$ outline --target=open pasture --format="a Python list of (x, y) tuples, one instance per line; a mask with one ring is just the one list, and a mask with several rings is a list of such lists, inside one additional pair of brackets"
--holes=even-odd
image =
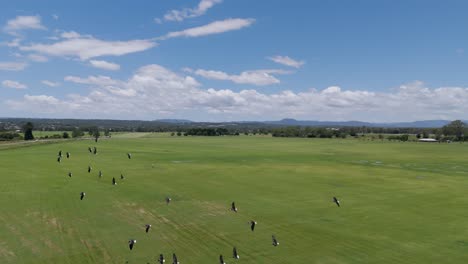
[[(397, 143), (331, 139), (299, 139), (244, 136), (238, 137), (174, 137), (149, 134), (122, 135), (101, 141), (81, 140), (0, 149), (0, 259), (5, 263), (156, 263), (160, 253), (164, 254), (167, 263), (172, 263), (172, 253), (176, 253), (181, 263), (217, 263), (221, 253), (227, 263), (273, 264), (292, 263), (317, 264), (360, 263), (468, 263), (468, 144), (452, 144)], [(138, 240), (131, 252), (127, 243), (130, 238)], [(275, 234), (280, 246), (272, 247), (271, 234)], [(237, 202), (238, 214), (229, 210), (232, 201)], [(232, 259), (233, 246), (238, 248), (239, 260)], [(255, 232), (250, 231), (249, 220), (257, 221)], [(59, 149), (65, 154), (60, 164), (56, 161)], [(88, 147), (97, 146), (97, 156), (88, 152)], [(334, 195), (342, 202), (338, 208), (332, 201)], [(145, 234), (145, 224), (152, 224), (151, 230)], [(173, 199), (168, 206), (164, 200), (168, 195)], [(85, 198), (80, 201), (80, 192), (86, 192)], [(66, 151), (71, 153), (70, 160), (65, 157)], [(111, 185), (114, 176), (118, 185)], [(89, 164), (92, 168), (91, 173), (86, 172)]]

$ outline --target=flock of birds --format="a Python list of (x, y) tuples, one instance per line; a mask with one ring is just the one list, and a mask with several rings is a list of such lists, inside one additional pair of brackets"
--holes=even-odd
[[(136, 239), (130, 239), (128, 242), (129, 249), (132, 251), (137, 241)], [(237, 251), (237, 247), (233, 247), (232, 256), (235, 259), (239, 259), (240, 257)], [(250, 220), (249, 223), (251, 231), (254, 232), (257, 222), (253, 220)], [(273, 233), (272, 237), (272, 245), (276, 247), (280, 244)], [(237, 213), (238, 209), (234, 201), (232, 201), (230, 211)], [(178, 258), (174, 252), (172, 258), (172, 264), (179, 264)], [(89, 152), (95, 155), (97, 154), (97, 147), (88, 147)], [(165, 263), (165, 259), (163, 254), (160, 254), (158, 260), (159, 263), (161, 264)], [(62, 159), (62, 149), (58, 153), (57, 163), (61, 163)], [(145, 224), (145, 232), (148, 233), (152, 227), (151, 224)], [(340, 201), (335, 197), (333, 197), (333, 202), (340, 208)], [(219, 263), (222, 264), (226, 264), (226, 263), (222, 254), (219, 257)], [(87, 194), (85, 192), (80, 192), (80, 200), (83, 200)], [(165, 199), (166, 204), (169, 205), (172, 200), (168, 195)], [(70, 160), (71, 152), (66, 152), (66, 158)], [(118, 185), (114, 176), (112, 180), (112, 185)], [(92, 168), (89, 164), (88, 169), (88, 173), (91, 173)], [(131, 153), (127, 153), (128, 159), (132, 159)], [(100, 170), (98, 176), (102, 178), (103, 174)], [(67, 176), (71, 177), (74, 175), (70, 171)], [(122, 180), (126, 177), (122, 174), (119, 176)]]

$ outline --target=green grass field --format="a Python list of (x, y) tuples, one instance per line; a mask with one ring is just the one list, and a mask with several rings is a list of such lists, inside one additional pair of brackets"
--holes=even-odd
[[(292, 139), (261, 137), (174, 137), (149, 134), (121, 134), (97, 143), (98, 155), (89, 154), (87, 148), (96, 144), (90, 140), (68, 141), (24, 147), (11, 146), (0, 149), (0, 259), (5, 263), (156, 263), (156, 257), (163, 252), (167, 263), (172, 263), (171, 254), (176, 253), (181, 264), (188, 263), (200, 264), (219, 263), (218, 256), (223, 254), (227, 263), (275, 264), (292, 263), (316, 264), (335, 263), (468, 263), (468, 144), (452, 144), (397, 143), (331, 139)], [(71, 152), (71, 158), (58, 163), (56, 159), (58, 150)], [(255, 232), (251, 232), (247, 222), (252, 219), (258, 222)], [(127, 241), (132, 238), (137, 240), (134, 250), (129, 251)], [(238, 247), (239, 260), (232, 259), (232, 246)], [(280, 246), (272, 247), (271, 234), (276, 234)], [(231, 201), (236, 201), (238, 214), (229, 211)], [(333, 196), (340, 198), (342, 206), (338, 208), (332, 201)], [(146, 234), (143, 227), (148, 222), (153, 228)], [(164, 201), (167, 194), (173, 198), (168, 207)], [(79, 193), (86, 192), (86, 198), (80, 202)], [(111, 185), (111, 177), (116, 177), (118, 185)], [(90, 163), (94, 170), (88, 175), (87, 168)], [(130, 161), (126, 155), (128, 151), (133, 155)], [(66, 176), (69, 171), (73, 172), (73, 178)], [(120, 181), (121, 172), (127, 177)], [(104, 173), (100, 180), (98, 170)]]

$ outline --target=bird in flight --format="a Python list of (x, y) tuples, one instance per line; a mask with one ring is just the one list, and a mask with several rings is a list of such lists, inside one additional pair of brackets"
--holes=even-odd
[(238, 259), (241, 257), (238, 255), (236, 247), (234, 247), (233, 250), (233, 258)]
[(333, 197), (333, 201), (339, 208), (340, 206), (340, 201), (335, 197)]
[(235, 202), (233, 201), (231, 205), (231, 211), (237, 212), (237, 207), (235, 206)]
[(134, 243), (135, 245), (137, 241), (133, 239), (130, 239), (128, 243), (129, 243), (129, 249), (132, 250), (134, 246)]

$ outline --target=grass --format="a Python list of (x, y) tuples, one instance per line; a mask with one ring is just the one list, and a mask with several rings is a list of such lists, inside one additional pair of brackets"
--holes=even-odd
[[(168, 264), (173, 251), (177, 254), (181, 263), (217, 263), (219, 254), (223, 254), (227, 263), (406, 263), (466, 263), (468, 246), (468, 197), (466, 193), (468, 185), (467, 144), (431, 144), (329, 139), (291, 139), (247, 136), (239, 137), (174, 137), (158, 134), (122, 134), (97, 143), (98, 155), (89, 154), (87, 147), (96, 145), (91, 139), (0, 149), (0, 209), (0, 258), (5, 263), (149, 263), (156, 263), (156, 257), (163, 253)], [(56, 157), (58, 150), (71, 152), (71, 157), (57, 164)], [(258, 222), (255, 232), (251, 232), (247, 223), (251, 218)], [(241, 258), (235, 261), (231, 257), (233, 245), (237, 247)], [(132, 238), (137, 240), (134, 250), (130, 251), (126, 242)], [(271, 234), (276, 235), (280, 244), (277, 248), (271, 245)], [(235, 201), (239, 210), (237, 214), (229, 211), (231, 201)], [(342, 207), (338, 208), (332, 201), (333, 195), (341, 199)], [(173, 202), (167, 207), (163, 199), (169, 194)], [(153, 224), (148, 235), (143, 231), (146, 223)], [(78, 200), (81, 190), (87, 194), (83, 201)], [(111, 177), (116, 177), (118, 186), (111, 185)], [(132, 152), (132, 160), (127, 159), (126, 152)], [(93, 171), (88, 175), (87, 166), (93, 166)], [(97, 177), (100, 169), (104, 174), (102, 178)], [(66, 176), (69, 171), (73, 172), (73, 178)], [(122, 172), (126, 180), (119, 180)]]

